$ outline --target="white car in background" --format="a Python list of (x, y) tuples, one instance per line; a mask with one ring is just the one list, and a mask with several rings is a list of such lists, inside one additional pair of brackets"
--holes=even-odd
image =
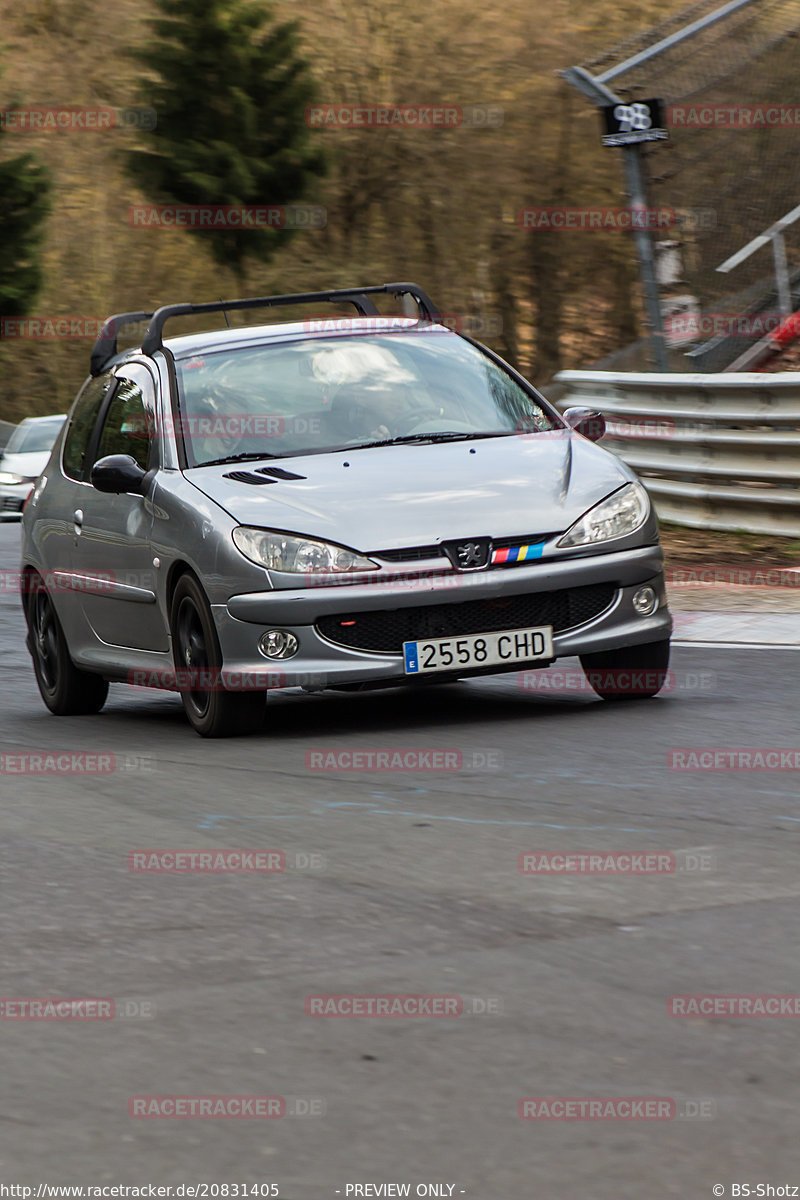
[(19, 518), (25, 502), (33, 489), (33, 485), (46, 466), (53, 446), (66, 418), (66, 413), (42, 417), (26, 418), (14, 429), (7, 444), (0, 454), (0, 519)]

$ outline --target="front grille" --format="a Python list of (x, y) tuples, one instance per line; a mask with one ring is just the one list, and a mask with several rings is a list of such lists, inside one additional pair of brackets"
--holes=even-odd
[(24, 502), (24, 498), (6, 497), (2, 501), (2, 511), (9, 512), (21, 512), (23, 507)]
[(410, 547), (398, 549), (371, 551), (369, 555), (391, 562), (405, 562), (420, 561), (442, 556), (444, 552), (440, 544), (426, 546)]
[(598, 616), (610, 606), (616, 593), (616, 586), (612, 582), (548, 592), (542, 592), (466, 602), (370, 611), (359, 611), (322, 617), (315, 624), (321, 636), (339, 645), (366, 651), (401, 654), (403, 642), (550, 625), (556, 633), (581, 625)]

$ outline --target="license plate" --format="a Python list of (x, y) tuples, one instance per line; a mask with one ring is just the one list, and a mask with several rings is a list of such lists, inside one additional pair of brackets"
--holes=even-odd
[(495, 632), (442, 639), (430, 639), (403, 643), (406, 674), (426, 673), (434, 671), (459, 670), (553, 658), (552, 626)]

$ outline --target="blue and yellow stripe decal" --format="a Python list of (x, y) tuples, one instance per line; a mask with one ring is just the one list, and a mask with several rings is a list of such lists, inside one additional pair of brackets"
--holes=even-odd
[(508, 564), (534, 560), (541, 557), (544, 549), (544, 543), (517, 546), (494, 549), (491, 560), (492, 565)]

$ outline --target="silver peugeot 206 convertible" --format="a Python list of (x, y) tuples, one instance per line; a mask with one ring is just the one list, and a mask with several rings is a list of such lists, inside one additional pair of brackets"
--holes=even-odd
[[(112, 681), (179, 691), (190, 723), (203, 737), (242, 734), (262, 725), (270, 688), (347, 689), (427, 684), (550, 665), (559, 657), (577, 655), (593, 689), (606, 700), (656, 695), (667, 676), (670, 628), (655, 514), (642, 483), (618, 458), (595, 444), (605, 431), (602, 415), (588, 408), (559, 411), (492, 351), (447, 327), (425, 293), (411, 283), (194, 305), (182, 304), (108, 318), (92, 352), (90, 374), (23, 512), (22, 596), (34, 669), (44, 703), (55, 714), (98, 713)], [(337, 307), (293, 323), (252, 325), (164, 338), (164, 326), (174, 318), (297, 304)], [(379, 296), (412, 299), (416, 316), (380, 316), (374, 300)], [(140, 348), (117, 352), (117, 331), (132, 322), (148, 323)]]

